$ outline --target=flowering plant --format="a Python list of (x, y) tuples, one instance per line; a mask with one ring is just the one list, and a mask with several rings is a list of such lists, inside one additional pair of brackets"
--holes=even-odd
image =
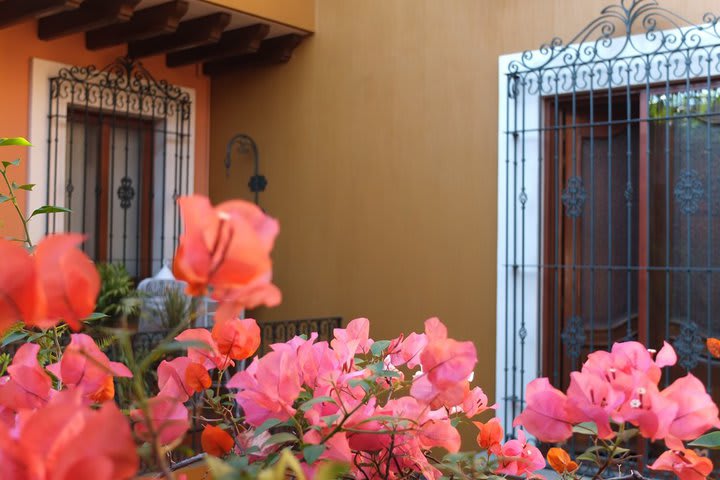
[(663, 389), (659, 387), (663, 367), (675, 365), (677, 358), (674, 349), (667, 342), (657, 353), (636, 342), (615, 343), (610, 352), (598, 351), (591, 353), (579, 372), (572, 372), (568, 392), (563, 392), (551, 386), (547, 378), (538, 378), (527, 386), (527, 407), (515, 420), (514, 425), (523, 427), (542, 441), (550, 443), (564, 442), (575, 433), (591, 437), (592, 446), (573, 461), (563, 449), (556, 447), (550, 449), (547, 457), (550, 465), (565, 478), (579, 478), (579, 463), (586, 462), (595, 466), (595, 477), (599, 478), (606, 470), (621, 466), (632, 457), (631, 450), (623, 445), (636, 436), (652, 441), (663, 440), (668, 449), (648, 468), (659, 471), (671, 471), (683, 480), (697, 480), (708, 477), (713, 468), (712, 461), (686, 446), (684, 442), (694, 440), (711, 428), (720, 426), (718, 408), (699, 379), (689, 373)]
[[(191, 196), (178, 199), (185, 228), (172, 265), (176, 277), (187, 282), (189, 295), (208, 295), (219, 303), (212, 329), (187, 329), (191, 318), (171, 332), (167, 339), (145, 357), (137, 357), (124, 329), (101, 329), (120, 345), (125, 361), (113, 362), (85, 330), (92, 330), (100, 281), (92, 261), (78, 248), (85, 238), (78, 234), (49, 235), (34, 246), (26, 228), (31, 217), (48, 213), (72, 214), (61, 207), (45, 206), (26, 219), (17, 204), (16, 191), (33, 188), (8, 181), (7, 170), (17, 163), (3, 162), (2, 174), (9, 193), (0, 200), (14, 206), (25, 230), (24, 240), (0, 240), (0, 331), (6, 342), (23, 342), (13, 357), (6, 355), (0, 364), (0, 468), (3, 480), (126, 479), (136, 476), (142, 462), (168, 479), (175, 478), (168, 454), (180, 446), (193, 417), (203, 426), (201, 444), (215, 478), (285, 478), (288, 471), (294, 478), (440, 478), (443, 474), (482, 479), (500, 474), (529, 475), (546, 464), (540, 452), (522, 435), (505, 443), (498, 421), (476, 422), (481, 453), (461, 453), (458, 426), (492, 408), (482, 390), (469, 384), (478, 359), (474, 344), (450, 339), (446, 328), (436, 317), (426, 321), (424, 332), (382, 341), (371, 340), (369, 320), (360, 318), (335, 331), (331, 342), (318, 341), (316, 334), (272, 345), (269, 353), (253, 359), (245, 370), (236, 371), (237, 363), (252, 358), (260, 343), (260, 330), (255, 320), (237, 318), (242, 309), (280, 303), (280, 291), (271, 283), (271, 253), (279, 225), (253, 204), (235, 200), (213, 207), (206, 197)], [(116, 405), (116, 386), (129, 393), (128, 404)], [(148, 389), (144, 377), (154, 369), (158, 383)], [(3, 139), (1, 144), (27, 144), (20, 139)]]

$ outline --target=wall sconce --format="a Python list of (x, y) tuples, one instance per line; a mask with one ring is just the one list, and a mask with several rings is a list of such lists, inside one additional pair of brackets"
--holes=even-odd
[(241, 154), (251, 154), (253, 159), (254, 167), (254, 173), (250, 178), (248, 184), (249, 189), (254, 195), (254, 203), (259, 206), (259, 194), (265, 190), (268, 184), (266, 177), (259, 173), (259, 155), (257, 146), (255, 142), (250, 136), (241, 133), (233, 136), (227, 144), (225, 161), (226, 173), (226, 177), (229, 177), (233, 147), (236, 146)]

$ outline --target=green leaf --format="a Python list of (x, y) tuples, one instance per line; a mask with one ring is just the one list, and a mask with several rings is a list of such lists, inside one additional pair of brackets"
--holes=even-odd
[(263, 446), (269, 446), (276, 445), (284, 443), (292, 442), (294, 443), (298, 441), (297, 437), (291, 433), (285, 432), (281, 432), (276, 434), (271, 435), (269, 439), (265, 442), (264, 442)]
[(300, 405), (299, 408), (302, 411), (307, 411), (314, 405), (318, 403), (326, 403), (324, 402), (335, 404), (335, 400), (331, 397), (327, 396), (319, 396), (321, 397), (316, 397), (309, 400)]
[(2, 161), (3, 166), (6, 168), (10, 166), (18, 166), (20, 163), (20, 159), (16, 159), (12, 161)]
[(335, 415), (330, 415), (321, 417), (321, 420), (329, 427), (341, 417), (341, 415), (339, 414), (333, 414)]
[(720, 449), (720, 431), (715, 431), (704, 435), (698, 438), (689, 444), (689, 446), (696, 447), (714, 449)]
[(380, 377), (393, 378), (397, 378), (401, 377), (401, 373), (389, 370), (381, 370), (377, 372), (376, 371), (376, 376)]
[(27, 337), (27, 333), (23, 331), (15, 332), (9, 334), (3, 338), (2, 343), (0, 347), (5, 347), (10, 344), (23, 339)]
[(33, 211), (29, 218), (31, 218), (36, 215), (44, 214), (57, 213), (70, 213), (72, 210), (62, 207), (53, 206), (49, 205), (45, 205)]
[(621, 432), (619, 432), (617, 437), (620, 442), (625, 442), (631, 439), (637, 435), (639, 431), (639, 429), (635, 428), (629, 428), (631, 429), (626, 429)]
[(2, 194), (0, 194), (0, 204), (4, 203), (10, 200), (12, 197), (7, 196)]
[(82, 320), (85, 321), (95, 321), (110, 317), (107, 314), (99, 312), (94, 312)]
[(594, 462), (598, 459), (597, 458), (596, 454), (588, 452), (586, 452), (577, 456), (576, 459), (578, 461), (589, 461)]
[(572, 427), (573, 432), (586, 435), (598, 435), (597, 425), (593, 422), (583, 422)]
[(255, 430), (255, 436), (259, 435), (263, 433), (271, 428), (276, 426), (281, 423), (282, 423), (281, 420), (274, 418), (270, 418), (264, 422), (258, 427)]
[(382, 340), (374, 342), (371, 346), (370, 349), (373, 355), (378, 356), (390, 345), (391, 341), (387, 340)]
[(15, 137), (11, 138), (0, 138), (0, 147), (5, 146), (31, 146), (31, 143), (24, 138), (20, 137)]
[(162, 352), (183, 351), (189, 348), (193, 348), (206, 350), (210, 350), (212, 348), (206, 343), (201, 341), (195, 340), (189, 340), (187, 341), (176, 341), (165, 343), (158, 345), (155, 350)]
[(35, 185), (36, 184), (22, 184), (24, 185), (19, 185), (15, 188), (27, 191), (32, 191)]
[(323, 454), (327, 447), (323, 444), (317, 445), (309, 445), (303, 448), (302, 453), (303, 451), (303, 456), (306, 462), (311, 465)]

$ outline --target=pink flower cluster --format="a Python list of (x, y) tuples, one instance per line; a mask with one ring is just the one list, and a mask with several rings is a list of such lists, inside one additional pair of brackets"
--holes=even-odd
[[(548, 378), (539, 378), (529, 384), (526, 391), (527, 407), (514, 421), (515, 426), (521, 426), (541, 440), (548, 442), (562, 442), (572, 435), (573, 425), (592, 421), (597, 427), (598, 436), (603, 439), (611, 439), (617, 434), (612, 425), (630, 424), (638, 428), (641, 435), (650, 440), (664, 440), (668, 447), (687, 456), (683, 441), (694, 440), (708, 430), (719, 426), (718, 409), (701, 381), (691, 374), (679, 378), (663, 390), (659, 386), (663, 367), (675, 365), (677, 359), (675, 351), (667, 342), (657, 354), (637, 342), (615, 343), (610, 352), (598, 351), (591, 353), (580, 371), (571, 373), (570, 385), (565, 393), (551, 386)], [(654, 468), (664, 468), (669, 460), (666, 455), (655, 464)]]
[[(374, 341), (369, 337), (369, 321), (361, 317), (350, 322), (345, 329), (335, 329), (332, 342), (317, 341), (317, 333), (306, 339), (297, 337), (287, 343), (271, 345), (272, 351), (261, 358), (256, 358), (246, 370), (236, 374), (226, 386), (238, 389), (236, 398), (243, 410), (248, 424), (258, 428), (269, 420), (286, 421), (294, 417), (305, 424), (302, 442), (308, 445), (324, 445), (320, 459), (352, 464), (353, 472), (358, 478), (392, 478), (408, 471), (418, 472), (430, 479), (439, 479), (440, 473), (426, 458), (425, 451), (438, 447), (454, 453), (460, 450), (460, 436), (452, 421), (455, 417), (471, 418), (489, 409), (486, 396), (479, 387), (471, 388), (469, 379), (477, 362), (475, 347), (471, 342), (461, 342), (448, 338), (445, 326), (436, 318), (425, 321), (425, 332), (397, 338), (382, 348), (373, 348)], [(517, 447), (519, 454), (532, 448), (533, 460), (516, 460), (514, 473), (521, 474), (544, 466), (541, 453), (521, 440), (506, 443), (507, 450)], [(372, 351), (383, 358), (379, 365), (365, 363)], [(411, 390), (393, 389), (407, 377)], [(379, 388), (380, 393), (370, 394), (371, 388)], [(314, 466), (305, 464), (310, 475)], [(378, 472), (377, 464), (388, 471)], [(306, 403), (300, 398), (314, 399)]]
[[(134, 441), (126, 418), (112, 401), (114, 397), (113, 376), (130, 377), (131, 373), (124, 365), (110, 361), (88, 335), (73, 334), (60, 362), (48, 365), (47, 369), (58, 379), (61, 390), (54, 389), (52, 379), (38, 361), (39, 344), (24, 344), (17, 350), (6, 376), (0, 377), (0, 461), (3, 479), (14, 480), (77, 479), (110, 480), (130, 477), (136, 472), (139, 464)], [(76, 448), (79, 441), (85, 446), (81, 449)], [(91, 408), (91, 404), (100, 405), (98, 410)]]

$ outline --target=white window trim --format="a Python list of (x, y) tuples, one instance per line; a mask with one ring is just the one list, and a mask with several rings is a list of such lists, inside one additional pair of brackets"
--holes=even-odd
[[(498, 198), (496, 332), (496, 415), (504, 425), (509, 425), (511, 412), (506, 411), (506, 374), (512, 382), (512, 369), (505, 363), (506, 343), (519, 342), (520, 313), (513, 311), (511, 300), (506, 303), (506, 297), (512, 299), (514, 293), (520, 299), (520, 291), (514, 292), (511, 278), (506, 278), (506, 253), (512, 265), (512, 244), (506, 249), (507, 239), (524, 237), (525, 265), (535, 265), (540, 263), (540, 247), (542, 212), (542, 202), (540, 188), (542, 179), (537, 155), (542, 139), (537, 131), (525, 133), (525, 180), (527, 200), (525, 212), (525, 228), (515, 232), (513, 222), (507, 222), (507, 199), (514, 194), (514, 185), (508, 186), (507, 157), (510, 153), (506, 147), (508, 122), (513, 123), (513, 112), (508, 110), (507, 98), (508, 88), (506, 75), (512, 62), (520, 62), (526, 51), (499, 56), (498, 84), (499, 88), (498, 126)], [(515, 380), (519, 383), (520, 368), (524, 371), (523, 385), (516, 385), (516, 392), (541, 375), (540, 357), (543, 347), (540, 343), (541, 333), (540, 303), (541, 281), (537, 268), (527, 268), (524, 272), (524, 299), (523, 304), (526, 332), (524, 363), (520, 366), (520, 358), (517, 358)], [(536, 129), (541, 118), (542, 96), (525, 94), (523, 98), (525, 105), (518, 105), (517, 111), (525, 111), (525, 128)], [(639, 49), (648, 48), (651, 44), (644, 34), (632, 35), (632, 42)], [(698, 36), (698, 46), (715, 45), (718, 40), (700, 32)], [(511, 318), (514, 313), (517, 319), (514, 341), (512, 329), (506, 327), (506, 318)], [(657, 33), (680, 36), (690, 26), (679, 29), (669, 29)], [(625, 41), (625, 36), (614, 40), (608, 50), (618, 47)], [(638, 52), (634, 50), (627, 50), (616, 58), (627, 58)], [(538, 49), (529, 53), (534, 58), (546, 58)], [(700, 66), (696, 55), (693, 68), (703, 70), (708, 67)], [(519, 414), (522, 406), (516, 403), (515, 414)], [(510, 180), (512, 181), (512, 158), (510, 158)], [(681, 78), (671, 75), (671, 81)], [(580, 93), (584, 90), (577, 88), (575, 93)], [(515, 194), (520, 195), (519, 184)], [(644, 85), (644, 82), (638, 82), (634, 85)], [(570, 93), (569, 89), (558, 93)], [(517, 247), (519, 253), (520, 247), (519, 241)]]
[[(45, 205), (49, 188), (52, 197), (53, 189), (65, 184), (65, 174), (66, 146), (64, 141), (58, 141), (57, 150), (57, 184), (53, 186), (47, 176), (50, 144), (48, 140), (50, 135), (48, 120), (50, 113), (50, 80), (58, 75), (61, 69), (70, 67), (70, 65), (37, 58), (33, 58), (31, 64), (30, 107), (29, 126), (29, 139), (34, 145), (29, 149), (28, 168), (28, 183), (35, 184), (33, 191), (28, 197), (26, 215), (30, 215), (35, 209)], [(189, 193), (193, 193), (194, 185), (196, 121), (195, 115), (196, 93), (192, 88), (180, 87), (182, 91), (189, 95), (191, 106), (189, 149), (189, 171), (184, 173), (189, 177)], [(167, 196), (164, 210), (165, 232), (173, 232), (174, 202), (172, 197), (174, 185), (173, 165), (169, 161), (165, 177), (165, 190)], [(36, 242), (45, 235), (45, 224), (43, 219), (37, 218), (30, 221), (29, 230), (31, 239)], [(174, 249), (172, 235), (166, 235), (164, 251), (169, 258), (161, 259), (161, 264), (171, 261)], [(66, 122), (62, 120), (58, 122), (57, 134), (59, 139), (66, 139)], [(165, 149), (166, 158), (174, 158), (176, 147), (174, 143), (168, 142)], [(65, 99), (60, 99), (57, 113), (66, 112), (69, 101)], [(162, 191), (162, 184), (156, 180), (155, 192)], [(58, 199), (59, 206), (63, 206), (64, 196), (59, 194)], [(162, 160), (160, 149), (156, 149), (158, 157), (158, 161)], [(153, 264), (155, 270), (160, 266)], [(183, 177), (181, 184), (186, 183)]]

